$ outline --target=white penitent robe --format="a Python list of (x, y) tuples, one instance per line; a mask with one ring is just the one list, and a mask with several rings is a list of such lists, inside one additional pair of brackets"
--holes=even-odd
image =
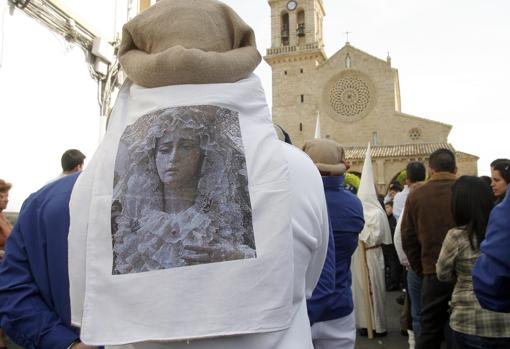
[[(372, 313), (372, 324), (373, 328), (376, 332), (381, 333), (386, 331), (385, 294), (384, 259), (381, 244), (391, 244), (391, 234), (387, 218), (382, 208), (373, 207), (369, 209), (364, 205), (366, 223), (364, 229), (360, 235), (360, 241), (364, 242), (366, 250), (366, 261), (368, 268), (370, 288), (370, 294)], [(365, 296), (362, 265), (362, 255), (358, 248), (353, 255), (351, 265), (353, 296), (357, 328), (367, 328)]]
[[(305, 297), (309, 297), (319, 279), (327, 248), (328, 225), (327, 212), (320, 174), (309, 158), (300, 151), (277, 140), (260, 80), (254, 75), (235, 83), (167, 86), (157, 88), (144, 88), (127, 81), (119, 93), (105, 139), (74, 187), (70, 205), (69, 268), (72, 323), (81, 328), (81, 340), (88, 345), (104, 345), (108, 348), (260, 349), (312, 349), (312, 342)], [(170, 195), (163, 188), (193, 183), (196, 195), (189, 208), (176, 213), (168, 208), (186, 201), (184, 196)]]

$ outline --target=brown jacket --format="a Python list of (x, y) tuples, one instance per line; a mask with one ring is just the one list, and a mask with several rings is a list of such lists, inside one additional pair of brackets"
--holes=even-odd
[(442, 245), (444, 239), (449, 229), (455, 226), (451, 211), (451, 205), (452, 187), (456, 179), (456, 175), (446, 172), (438, 172), (432, 176), (428, 182), (417, 188), (409, 194), (406, 204), (401, 231), (403, 248), (409, 260), (412, 269), (419, 274), (427, 275), (431, 275), (436, 273), (435, 267)]

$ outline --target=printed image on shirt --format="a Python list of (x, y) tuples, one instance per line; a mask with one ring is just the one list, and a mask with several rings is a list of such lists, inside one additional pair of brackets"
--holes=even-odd
[(142, 116), (133, 124), (127, 127), (120, 140), (115, 166), (111, 216), (113, 255), (113, 274), (124, 274), (234, 260), (256, 258), (256, 254), (246, 164), (237, 111), (207, 105), (178, 107), (161, 110)]

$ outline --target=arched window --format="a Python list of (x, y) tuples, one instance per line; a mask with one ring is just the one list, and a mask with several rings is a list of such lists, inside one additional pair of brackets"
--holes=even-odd
[(285, 46), (289, 45), (289, 15), (288, 13), (284, 13), (281, 17), (281, 37), (282, 45), (286, 45)]
[(351, 69), (351, 67), (352, 63), (351, 58), (349, 53), (347, 53), (345, 61), (345, 66), (347, 69)]
[(298, 25), (297, 30), (297, 36), (300, 37), (300, 38), (305, 36), (305, 14), (304, 10), (300, 10), (297, 14), (297, 21)]

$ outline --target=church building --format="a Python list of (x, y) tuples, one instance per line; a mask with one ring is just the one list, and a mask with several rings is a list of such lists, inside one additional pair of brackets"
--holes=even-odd
[(320, 118), (320, 133), (322, 137), (333, 139), (345, 148), (347, 160), (351, 165), (351, 172), (360, 172), (363, 165), (367, 144), (371, 143), (377, 188), (382, 193), (406, 166), (409, 161), (426, 161), (432, 152), (440, 148), (448, 148), (456, 152), (459, 171), (459, 175), (476, 175), (478, 157), (455, 150), (447, 138), (453, 126), (403, 113), (401, 107), (398, 70), (391, 66), (391, 57), (383, 60), (347, 44), (329, 59), (324, 52), (323, 35), (323, 19), (325, 15), (323, 0), (268, 0), (271, 10), (272, 43), (264, 59), (272, 67), (273, 105), (273, 121), (281, 126), (289, 133), (294, 144), (300, 148), (305, 141), (315, 138), (317, 119)]

